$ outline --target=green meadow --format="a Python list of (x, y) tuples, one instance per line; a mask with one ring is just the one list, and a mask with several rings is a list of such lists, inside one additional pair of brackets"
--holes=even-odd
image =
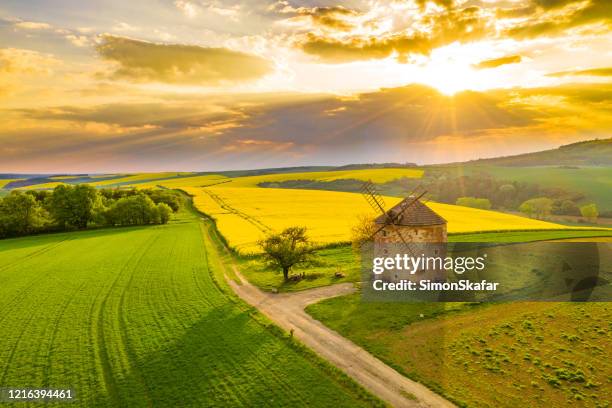
[(341, 373), (305, 349), (231, 294), (223, 281), (224, 268), (211, 226), (193, 212), (183, 211), (169, 225), (95, 230), (60, 234), (52, 234), (0, 241), (0, 326), (0, 387), (72, 388), (80, 406), (104, 407), (119, 406), (279, 406), (372, 406), (380, 403)]
[(608, 407), (612, 402), (611, 354), (612, 350), (612, 306), (607, 303), (554, 303), (550, 302), (490, 304), (432, 303), (368, 303), (362, 301), (359, 294), (325, 300), (306, 309), (313, 317), (372, 353), (405, 375), (423, 383), (460, 406), (479, 407), (515, 407), (520, 406), (543, 407), (571, 406), (580, 407)]

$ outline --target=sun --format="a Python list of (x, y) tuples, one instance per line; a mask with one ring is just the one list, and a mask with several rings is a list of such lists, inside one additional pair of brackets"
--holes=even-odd
[(503, 78), (499, 78), (494, 72), (490, 71), (479, 70), (473, 66), (475, 62), (486, 58), (488, 51), (489, 50), (455, 43), (434, 51), (428, 61), (422, 67), (420, 71), (419, 81), (438, 90), (443, 94), (451, 96), (459, 92), (466, 90), (477, 90), (481, 91), (493, 88), (500, 87)]
[(451, 96), (461, 91), (468, 90), (481, 90), (487, 88), (486, 84), (480, 81), (479, 73), (469, 65), (453, 62), (441, 64), (437, 63), (429, 64), (424, 69), (421, 81), (425, 84), (434, 88), (446, 95)]

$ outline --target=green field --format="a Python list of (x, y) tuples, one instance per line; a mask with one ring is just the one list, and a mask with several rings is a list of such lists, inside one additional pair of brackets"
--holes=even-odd
[(496, 242), (500, 243), (513, 242), (522, 242), (545, 241), (554, 240), (599, 238), (612, 237), (612, 229), (603, 230), (599, 229), (569, 230), (553, 230), (531, 231), (512, 231), (490, 232), (459, 234), (449, 235), (448, 242)]
[(46, 235), (0, 241), (0, 326), (0, 387), (73, 388), (80, 406), (110, 407), (123, 406), (369, 406), (378, 404), (357, 385), (296, 343), (228, 292), (223, 280), (223, 263), (210, 236), (215, 232), (195, 214), (183, 211), (177, 219), (165, 226), (124, 228)]
[(360, 294), (356, 294), (327, 300), (308, 307), (307, 312), (328, 326), (366, 349), (404, 374), (425, 384), (460, 405), (474, 407), (515, 407), (520, 406), (543, 407), (571, 406), (582, 407), (608, 407), (612, 401), (612, 326), (612, 306), (607, 303), (517, 303), (480, 305), (453, 303), (369, 303), (361, 301)]
[(612, 210), (612, 167), (587, 166), (583, 167), (542, 166), (524, 167), (511, 167), (484, 165), (467, 165), (440, 167), (457, 175), (466, 174), (487, 173), (501, 180), (535, 183), (547, 188), (562, 188), (569, 191), (582, 193), (586, 196), (584, 203), (595, 202), (601, 210)]

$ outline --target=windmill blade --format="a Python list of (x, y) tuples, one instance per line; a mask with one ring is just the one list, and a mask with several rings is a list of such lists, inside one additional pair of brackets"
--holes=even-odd
[(381, 195), (376, 191), (376, 186), (370, 181), (366, 181), (360, 189), (364, 197), (370, 206), (377, 212), (386, 213), (385, 208), (385, 203)]
[[(389, 211), (383, 213), (387, 218), (382, 226), (377, 229), (371, 234), (370, 239), (372, 239), (387, 226), (391, 225), (393, 226), (397, 226), (402, 214), (411, 206), (422, 198), (426, 192), (422, 192), (419, 196), (413, 198), (410, 202), (406, 203), (398, 213), (394, 214), (389, 214)], [(400, 233), (401, 240), (403, 238)]]

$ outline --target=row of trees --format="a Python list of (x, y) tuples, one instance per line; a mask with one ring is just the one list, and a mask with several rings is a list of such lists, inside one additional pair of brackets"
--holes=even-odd
[(101, 226), (112, 226), (162, 224), (169, 222), (172, 213), (178, 211), (183, 200), (177, 192), (165, 190), (98, 190), (91, 186), (84, 185), (59, 185), (52, 191), (14, 191), (0, 200), (0, 238), (11, 237), (50, 231), (62, 231)]
[[(554, 201), (546, 197), (540, 197), (525, 201), (519, 208), (521, 212), (530, 217), (534, 217), (542, 219), (547, 217), (554, 213), (555, 204)], [(567, 206), (578, 209), (578, 214), (584, 218), (591, 221), (596, 221), (599, 215), (599, 213), (596, 203), (589, 204), (579, 207), (574, 203), (572, 203)], [(571, 215), (576, 215), (573, 210)]]
[[(574, 202), (569, 200), (565, 200), (560, 203), (552, 199), (545, 197), (537, 197), (525, 201), (519, 206), (518, 210), (528, 216), (542, 219), (546, 218), (552, 214), (575, 215), (579, 215), (588, 220), (595, 221), (599, 215), (599, 212), (596, 204), (588, 204), (580, 207)], [(456, 205), (488, 210), (492, 208), (490, 200), (485, 198), (467, 197), (461, 197), (456, 200)]]
[(570, 215), (580, 215), (575, 203), (585, 199), (583, 194), (566, 190), (561, 188), (546, 188), (534, 183), (501, 180), (484, 173), (454, 177), (450, 174), (445, 173), (439, 174), (434, 173), (422, 181), (424, 187), (428, 192), (431, 199), (442, 202), (451, 203), (456, 203), (458, 199), (465, 197), (476, 197), (489, 200), (492, 209), (518, 209), (522, 203), (533, 198), (546, 197), (553, 201), (552, 213)]

